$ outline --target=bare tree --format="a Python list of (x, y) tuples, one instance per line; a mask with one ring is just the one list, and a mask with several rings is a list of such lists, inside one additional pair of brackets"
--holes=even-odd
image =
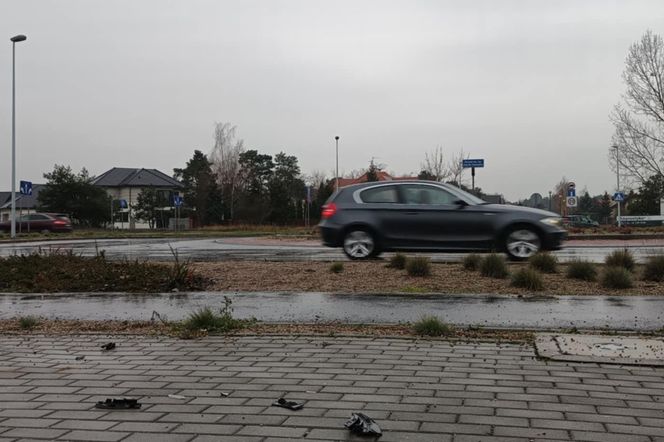
[(313, 186), (314, 189), (317, 189), (328, 181), (327, 174), (323, 171), (317, 169), (313, 171), (307, 176), (303, 177), (304, 181), (309, 185)]
[(229, 123), (215, 123), (214, 147), (210, 156), (213, 164), (213, 168), (222, 191), (222, 197), (229, 211), (230, 219), (233, 219), (233, 215), (237, 189), (240, 184), (240, 166), (239, 162), (240, 154), (244, 151), (243, 140), (236, 138), (236, 126), (233, 126)]
[(451, 168), (445, 161), (442, 146), (437, 146), (433, 151), (425, 153), (425, 159), (421, 166), (423, 172), (425, 172), (436, 181), (446, 181), (451, 175)]
[(552, 210), (563, 215), (566, 213), (566, 198), (569, 181), (564, 175), (559, 182), (555, 185), (552, 196), (553, 202), (553, 206)]
[(641, 185), (651, 177), (664, 174), (664, 41), (661, 36), (647, 31), (640, 40), (630, 47), (626, 61), (626, 66), (622, 76), (627, 88), (626, 92), (623, 96), (624, 104), (616, 105), (610, 117), (615, 127), (615, 133), (612, 139), (613, 145), (609, 152), (610, 165), (614, 171), (619, 163), (622, 174)]
[(468, 155), (464, 154), (463, 148), (457, 154), (453, 155), (448, 164), (448, 170), (449, 172), (448, 181), (454, 183), (458, 186), (463, 185), (463, 177), (465, 170), (462, 164), (463, 160), (468, 158)]
[(365, 172), (365, 170), (359, 169), (354, 169), (347, 173), (342, 173), (342, 176), (346, 178), (356, 179), (362, 176)]

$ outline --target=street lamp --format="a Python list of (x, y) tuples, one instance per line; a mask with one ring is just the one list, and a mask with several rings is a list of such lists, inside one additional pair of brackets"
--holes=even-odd
[[(617, 187), (616, 192), (619, 193), (620, 191), (619, 168), (620, 163), (619, 162), (619, 146), (616, 144), (614, 144), (613, 147), (616, 151), (616, 171)], [(619, 203), (618, 204), (617, 209), (617, 218), (618, 226), (620, 229), (621, 225), (621, 218), (620, 220), (621, 212), (621, 203), (619, 200), (615, 202)]]
[(339, 136), (335, 136), (336, 150), (336, 181), (335, 190), (338, 191), (339, 187), (339, 163), (338, 148)]
[(12, 239), (16, 237), (16, 204), (15, 185), (16, 183), (15, 168), (16, 159), (15, 161), (15, 44), (26, 40), (28, 38), (24, 35), (16, 35), (10, 39), (12, 42), (12, 166), (11, 181), (12, 179), (11, 188), (11, 237)]

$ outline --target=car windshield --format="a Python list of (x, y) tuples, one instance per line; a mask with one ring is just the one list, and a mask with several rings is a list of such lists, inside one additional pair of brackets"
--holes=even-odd
[(485, 204), (489, 204), (489, 203), (477, 197), (476, 196), (457, 187), (449, 184), (443, 184), (443, 186), (450, 190), (457, 195), (470, 204), (475, 205)]

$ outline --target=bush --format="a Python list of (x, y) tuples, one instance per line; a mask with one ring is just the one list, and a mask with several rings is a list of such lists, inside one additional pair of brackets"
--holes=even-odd
[(608, 255), (605, 260), (605, 264), (609, 267), (620, 267), (624, 268), (629, 271), (633, 270), (635, 265), (635, 261), (633, 256), (631, 252), (626, 249), (621, 250), (617, 250)]
[(606, 288), (615, 289), (624, 289), (633, 287), (632, 275), (626, 268), (622, 267), (606, 267), (602, 279), (602, 286)]
[(41, 250), (28, 255), (14, 255), (4, 258), (0, 256), (0, 290), (8, 292), (52, 293), (57, 292), (144, 292), (155, 293), (169, 291), (175, 288), (179, 290), (201, 290), (209, 284), (209, 280), (195, 273), (187, 264), (180, 261), (171, 266), (164, 264), (125, 260), (119, 261), (106, 260), (103, 253), (99, 253), (94, 257), (85, 257), (69, 253), (57, 251)]
[(544, 285), (542, 277), (536, 270), (529, 268), (522, 268), (513, 275), (511, 284), (515, 287), (525, 288), (526, 289), (536, 291), (540, 291), (544, 289)]
[(426, 257), (414, 257), (408, 259), (406, 263), (406, 271), (409, 276), (415, 276), (422, 277), (429, 276), (431, 273), (430, 259)]
[(452, 334), (453, 328), (449, 325), (444, 323), (437, 318), (433, 316), (424, 316), (413, 325), (413, 329), (416, 333), (420, 335), (431, 336), (444, 336)]
[(567, 277), (573, 279), (588, 281), (592, 282), (597, 279), (597, 272), (596, 268), (591, 262), (585, 261), (577, 260), (579, 261), (571, 261), (567, 269)]
[(649, 281), (664, 282), (664, 255), (660, 255), (658, 256), (652, 256), (648, 258), (644, 267), (643, 275), (643, 279)]
[(470, 271), (476, 271), (479, 267), (482, 259), (480, 255), (473, 253), (464, 257), (462, 264), (464, 269)]
[(333, 273), (340, 273), (342, 272), (344, 268), (344, 264), (341, 262), (335, 262), (330, 265), (330, 271)]
[(19, 324), (20, 328), (26, 330), (31, 329), (38, 325), (39, 321), (39, 319), (35, 317), (31, 316), (27, 316), (23, 317), (19, 317)]
[(402, 270), (405, 268), (407, 260), (407, 256), (401, 253), (396, 253), (395, 255), (391, 257), (390, 261), (387, 267)]
[(224, 304), (219, 313), (214, 312), (210, 307), (203, 308), (191, 313), (188, 319), (184, 321), (183, 325), (185, 330), (204, 330), (216, 332), (228, 332), (242, 327), (244, 322), (237, 319), (233, 318), (232, 313), (231, 301), (229, 297), (224, 297)]
[(481, 261), (480, 266), (480, 272), (482, 276), (492, 277), (493, 278), (502, 279), (506, 278), (509, 274), (505, 260), (502, 256), (494, 253), (488, 255)]
[(540, 252), (531, 257), (529, 261), (530, 266), (535, 269), (545, 273), (557, 273), (557, 258), (553, 255), (549, 253), (544, 252)]

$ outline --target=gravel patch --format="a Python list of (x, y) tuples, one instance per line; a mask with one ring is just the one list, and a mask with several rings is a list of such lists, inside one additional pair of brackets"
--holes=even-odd
[[(279, 262), (226, 261), (222, 262), (192, 262), (192, 268), (200, 275), (210, 280), (208, 290), (217, 291), (311, 291), (353, 293), (431, 293), (452, 294), (475, 293), (508, 294), (529, 294), (529, 290), (512, 287), (509, 278), (502, 280), (483, 277), (477, 272), (465, 271), (460, 264), (432, 264), (430, 277), (410, 277), (405, 271), (388, 268), (385, 261), (358, 262), (344, 262), (342, 271), (338, 273), (330, 272), (330, 263), (314, 262)], [(550, 295), (664, 295), (664, 283), (640, 281), (637, 277), (632, 289), (614, 290), (604, 288), (597, 282), (586, 282), (566, 278), (566, 265), (559, 265), (557, 274), (543, 274), (544, 290), (538, 294)], [(509, 267), (511, 274), (527, 264), (513, 263)], [(641, 268), (637, 265), (635, 276), (641, 275)], [(603, 266), (597, 266), (600, 271)]]

